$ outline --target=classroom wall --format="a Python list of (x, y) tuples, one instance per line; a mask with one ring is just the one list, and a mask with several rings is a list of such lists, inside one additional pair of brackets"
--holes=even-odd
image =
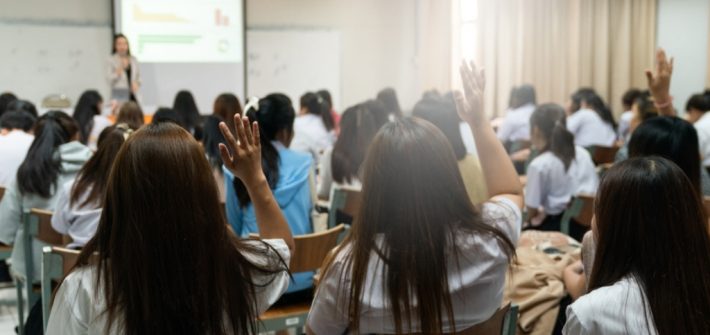
[(675, 58), (675, 64), (671, 87), (671, 93), (674, 97), (674, 105), (678, 111), (684, 112), (686, 100), (694, 93), (701, 92), (706, 84), (706, 77), (708, 62), (710, 23), (710, 0), (658, 0), (657, 45), (666, 49), (667, 53)]

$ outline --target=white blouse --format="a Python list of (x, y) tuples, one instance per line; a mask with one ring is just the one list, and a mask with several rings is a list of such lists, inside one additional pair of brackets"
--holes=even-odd
[(528, 208), (544, 208), (544, 212), (549, 215), (556, 215), (561, 213), (566, 209), (571, 197), (580, 194), (594, 195), (598, 187), (599, 181), (594, 164), (588, 151), (581, 147), (575, 146), (575, 158), (571, 163), (569, 167), (565, 172), (563, 162), (551, 152), (547, 151), (535, 158), (527, 168), (527, 180), (525, 190), (525, 203)]
[[(452, 257), (447, 260), (449, 272), (448, 278), (456, 329), (461, 331), (488, 319), (501, 306), (506, 272), (508, 268), (508, 260), (499, 241), (491, 237), (474, 234), (458, 234), (455, 243), (460, 247), (461, 257), (457, 260)], [(307, 324), (314, 333), (319, 335), (342, 334), (347, 331), (348, 321), (348, 296), (350, 291), (351, 279), (345, 262), (350, 249), (346, 247), (334, 260), (328, 273), (321, 281), (309, 314)], [(361, 302), (362, 306), (359, 322), (360, 333), (378, 333), (382, 334), (395, 333), (395, 327), (388, 297), (384, 292), (384, 266), (380, 258), (373, 253), (369, 263), (363, 291), (367, 292)], [(487, 202), (482, 207), (482, 216), (487, 223), (499, 229), (516, 244), (520, 235), (521, 221), (521, 211), (511, 200), (503, 199), (496, 202)], [(405, 332), (419, 332), (419, 320), (412, 320), (413, 329), (404, 329)], [(452, 325), (444, 318), (444, 332), (452, 332)], [(383, 241), (380, 237), (376, 242), (381, 245)]]
[(497, 133), (497, 137), (503, 142), (512, 142), (521, 140), (530, 141), (530, 118), (536, 107), (534, 104), (527, 104), (515, 109), (511, 109), (507, 111), (504, 120)]
[(309, 153), (313, 156), (315, 162), (317, 163), (324, 150), (334, 144), (336, 139), (335, 132), (327, 130), (320, 116), (312, 114), (306, 114), (297, 116), (294, 122), (294, 137), (289, 147), (292, 150)]
[[(115, 335), (120, 334), (118, 325), (112, 327), (109, 332), (105, 332), (106, 320), (104, 312), (106, 308), (103, 289), (97, 294), (95, 285), (97, 272), (95, 267), (84, 267), (69, 274), (64, 281), (57, 292), (52, 308), (46, 333), (47, 335), (62, 334)], [(285, 271), (273, 275), (264, 275), (252, 278), (255, 283), (257, 310), (260, 315), (277, 301), (289, 286), (289, 274)], [(287, 265), (291, 256), (287, 246), (283, 240), (277, 239), (263, 240), (275, 249)], [(254, 263), (264, 265), (269, 264), (271, 260), (263, 258), (266, 253), (245, 254), (245, 257)], [(246, 243), (252, 243), (265, 249), (264, 245), (257, 241), (246, 241)], [(267, 257), (276, 258), (276, 255), (271, 249)]]
[(613, 128), (602, 119), (596, 111), (589, 109), (581, 109), (567, 117), (566, 124), (567, 128), (574, 136), (576, 145), (584, 147), (597, 146), (612, 147), (616, 141), (617, 135)]
[(61, 234), (68, 235), (72, 238), (72, 242), (68, 246), (69, 248), (82, 247), (95, 235), (103, 209), (93, 204), (86, 206), (80, 206), (88, 196), (88, 190), (82, 194), (74, 205), (70, 205), (71, 191), (75, 181), (73, 180), (64, 184), (59, 191), (54, 214), (51, 221), (52, 228)]
[(567, 307), (567, 321), (563, 330), (564, 334), (584, 335), (591, 334), (617, 335), (628, 334), (657, 334), (649, 307), (644, 301), (642, 292), (639, 283), (631, 277), (627, 277), (612, 285), (599, 288), (581, 297), (571, 305)]

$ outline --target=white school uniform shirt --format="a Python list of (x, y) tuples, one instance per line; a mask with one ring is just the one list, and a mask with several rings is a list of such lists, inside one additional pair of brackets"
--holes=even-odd
[(18, 168), (24, 160), (28, 150), (34, 140), (34, 136), (23, 131), (19, 130), (14, 130), (4, 135), (0, 135), (0, 186), (7, 187), (15, 180)]
[(625, 111), (620, 115), (618, 127), (618, 138), (626, 140), (628, 136), (629, 134), (630, 136), (630, 130), (631, 122), (633, 118), (633, 112), (631, 111)]
[(567, 320), (563, 330), (563, 334), (585, 335), (598, 334), (610, 335), (635, 334), (657, 334), (649, 307), (644, 301), (640, 285), (634, 278), (629, 276), (609, 286), (599, 288), (581, 297), (571, 305), (567, 307)]
[[(461, 257), (457, 260), (452, 257), (447, 261), (449, 271), (448, 278), (456, 329), (458, 331), (471, 327), (488, 319), (501, 306), (508, 261), (498, 240), (488, 235), (461, 233), (456, 235), (455, 243), (460, 247)], [(346, 246), (335, 258), (328, 273), (321, 280), (308, 317), (307, 324), (316, 335), (343, 334), (347, 331), (348, 321), (348, 300), (351, 282), (350, 272), (346, 265), (346, 259), (350, 251), (350, 246)], [(395, 326), (388, 297), (384, 292), (384, 266), (380, 258), (372, 252), (363, 289), (365, 294), (361, 303), (361, 313), (359, 317), (359, 333), (395, 334)], [(521, 210), (512, 202), (506, 198), (496, 202), (485, 203), (482, 207), (482, 216), (487, 223), (499, 229), (516, 244), (520, 235), (521, 221)], [(412, 320), (412, 329), (408, 329), (405, 321), (403, 332), (419, 332), (419, 320)], [(443, 319), (443, 332), (452, 332), (452, 327), (447, 317)], [(381, 246), (384, 242), (380, 235), (375, 242)]]
[(710, 113), (706, 112), (694, 125), (698, 135), (699, 142), (699, 146), (701, 153), (703, 166), (707, 167), (710, 166)]
[(79, 198), (76, 204), (70, 204), (71, 190), (74, 184), (74, 180), (65, 183), (60, 189), (51, 222), (52, 228), (61, 234), (68, 235), (72, 238), (72, 241), (67, 247), (71, 248), (82, 247), (95, 235), (102, 212), (102, 208), (96, 208), (97, 204), (91, 204), (87, 206), (80, 206), (87, 197), (90, 190), (86, 190)]
[(535, 109), (535, 104), (527, 104), (514, 109), (509, 109), (506, 113), (505, 117), (497, 133), (497, 137), (503, 142), (511, 142), (523, 140), (526, 141), (530, 140), (530, 118)]
[(584, 147), (589, 147), (594, 145), (608, 147), (614, 146), (617, 136), (612, 126), (605, 122), (594, 110), (588, 109), (581, 109), (567, 117), (566, 124), (567, 129), (574, 135), (576, 145)]
[[(123, 327), (115, 324), (108, 332), (104, 331), (107, 321), (105, 312), (106, 308), (103, 287), (96, 295), (96, 267), (84, 267), (69, 274), (59, 288), (52, 306), (46, 333), (48, 335), (61, 334), (114, 335), (123, 334), (117, 330)], [(289, 286), (289, 275), (285, 270), (272, 275), (265, 275), (257, 273), (252, 274), (252, 279), (255, 284), (255, 292), (258, 314), (260, 315), (279, 299)], [(264, 266), (274, 261), (277, 256), (270, 248), (267, 254), (265, 246), (258, 241), (244, 241), (260, 247), (260, 252), (244, 255), (254, 263)], [(288, 265), (290, 259), (290, 254), (287, 246), (283, 240), (277, 239), (263, 240), (274, 248)]]
[(306, 114), (297, 116), (294, 122), (294, 137), (288, 149), (302, 152), (309, 153), (313, 156), (315, 162), (318, 162), (323, 151), (334, 144), (336, 139), (335, 132), (326, 130), (325, 126), (320, 116), (312, 114)]
[(598, 177), (594, 164), (588, 151), (580, 146), (575, 146), (575, 158), (571, 163), (567, 171), (565, 171), (563, 162), (551, 152), (547, 151), (541, 154), (530, 163), (527, 170), (527, 181), (525, 189), (525, 203), (528, 208), (544, 208), (544, 212), (549, 215), (558, 215), (564, 211), (572, 197), (578, 194), (595, 194), (599, 183)]

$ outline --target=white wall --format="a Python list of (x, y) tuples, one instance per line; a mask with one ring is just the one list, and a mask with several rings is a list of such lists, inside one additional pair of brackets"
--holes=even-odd
[(694, 93), (700, 92), (705, 88), (708, 62), (708, 35), (710, 31), (710, 0), (658, 0), (657, 42), (657, 46), (665, 48), (668, 54), (674, 57), (675, 63), (671, 87), (671, 93), (674, 97), (674, 105), (678, 111), (684, 112), (686, 100)]

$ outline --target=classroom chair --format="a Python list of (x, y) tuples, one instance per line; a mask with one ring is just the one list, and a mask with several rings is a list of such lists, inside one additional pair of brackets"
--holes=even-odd
[(580, 194), (573, 198), (565, 211), (561, 220), (560, 229), (561, 232), (568, 235), (570, 234), (570, 224), (573, 219), (582, 226), (590, 227), (593, 215), (594, 215), (594, 203), (595, 197), (592, 195), (586, 195)]
[[(320, 269), (328, 253), (337, 245), (339, 236), (347, 229), (345, 225), (341, 224), (337, 226), (322, 232), (298, 236), (294, 236), (295, 247), (297, 251), (291, 259), (289, 266), (290, 271), (293, 273), (313, 271)], [(259, 319), (259, 333), (269, 332), (295, 328), (297, 328), (297, 334), (301, 334), (307, 318), (310, 309), (311, 301), (305, 301), (290, 305), (271, 308), (261, 315)]]
[(75, 264), (81, 251), (58, 247), (47, 246), (43, 248), (41, 272), (41, 296), (43, 323), (43, 330), (46, 332), (50, 312), (52, 304), (52, 281), (60, 279), (66, 276)]
[(61, 245), (63, 242), (63, 236), (55, 231), (51, 226), (51, 219), (53, 212), (34, 208), (27, 213), (23, 214), (23, 224), (24, 226), (22, 238), (24, 246), (26, 278), (15, 273), (15, 281), (17, 293), (17, 304), (19, 320), (18, 325), (19, 333), (24, 334), (24, 306), (23, 287), (26, 291), (28, 306), (31, 308), (40, 296), (38, 293), (39, 287), (32, 283), (34, 276), (34, 270), (33, 247), (35, 239), (49, 245)]
[[(337, 222), (340, 221), (338, 217), (348, 216), (352, 219), (359, 210), (362, 198), (360, 191), (341, 188), (335, 188), (333, 192), (328, 214), (328, 223), (327, 228), (330, 229), (344, 222)], [(351, 222), (345, 222), (349, 224)]]
[(616, 153), (619, 151), (620, 147), (616, 145), (612, 147), (596, 146), (592, 146), (588, 148), (591, 155), (593, 161), (596, 166), (604, 164), (612, 163), (615, 161)]

